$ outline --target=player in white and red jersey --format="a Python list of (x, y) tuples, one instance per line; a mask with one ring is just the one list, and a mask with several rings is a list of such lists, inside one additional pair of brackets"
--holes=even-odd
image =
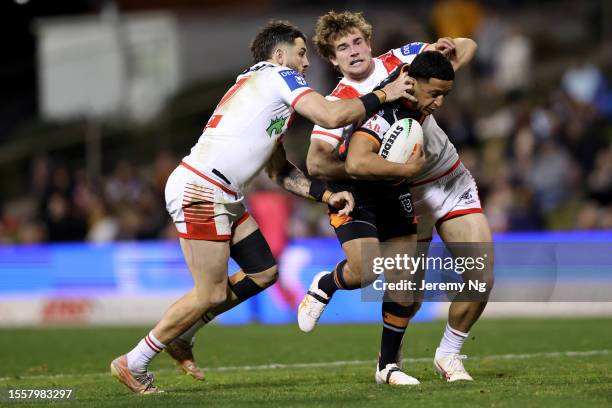
[[(298, 169), (287, 161), (281, 139), (296, 111), (319, 125), (337, 127), (362, 119), (380, 108), (382, 102), (409, 96), (413, 81), (404, 76), (383, 89), (358, 98), (332, 102), (311, 90), (303, 76), (308, 65), (304, 35), (287, 22), (273, 21), (258, 33), (251, 47), (256, 64), (238, 76), (236, 83), (221, 100), (196, 145), (169, 177), (165, 190), (167, 208), (178, 230), (182, 249), (195, 284), (193, 289), (170, 307), (156, 326), (130, 352), (115, 359), (111, 364), (111, 373), (132, 391), (138, 393), (157, 393), (148, 365), (169, 343), (195, 324), (203, 316), (221, 313), (263, 290), (277, 279), (277, 266), (266, 241), (242, 202), (244, 186), (264, 167), (271, 178), (288, 191), (303, 197), (324, 202), (348, 215), (353, 207), (353, 198), (348, 192), (329, 192), (322, 183), (310, 180)], [(242, 269), (234, 275), (227, 277), (228, 262), (230, 255)], [(190, 374), (200, 379), (204, 377), (191, 358), (192, 365), (182, 367)]]
[[(442, 101), (433, 97), (431, 108), (425, 107), (423, 113), (428, 115), (423, 123), (426, 163), (420, 171), (408, 180), (412, 183), (410, 190), (418, 223), (418, 240), (424, 242), (431, 241), (434, 226), (445, 243), (456, 242), (491, 243), (491, 235), (488, 223), (482, 212), (475, 183), (469, 172), (460, 162), (456, 150), (444, 132), (439, 128), (431, 114)], [(472, 40), (463, 38), (443, 38), (432, 44), (412, 43), (391, 50), (377, 58), (372, 57), (370, 43), (372, 28), (359, 13), (344, 12), (338, 13), (331, 11), (318, 19), (314, 41), (318, 52), (344, 75), (339, 84), (328, 98), (332, 100), (354, 97), (370, 91), (387, 76), (389, 72), (402, 63), (410, 64), (417, 54), (425, 50), (439, 51), (450, 61), (455, 71), (472, 59), (477, 46)], [(336, 289), (352, 289), (360, 287), (361, 281), (360, 259), (361, 243), (367, 236), (353, 233), (351, 241), (344, 237), (343, 249), (348, 259), (340, 262), (332, 273), (318, 274), (308, 290), (317, 294), (319, 299), (307, 294), (298, 312), (300, 327), (306, 331), (312, 330), (324, 308)], [(460, 350), (469, 331), (484, 309), (486, 302), (480, 301), (463, 302), (452, 301), (449, 311), (448, 324), (434, 359), (434, 367), (447, 381), (472, 380), (461, 362)], [(333, 130), (317, 127), (313, 129), (307, 163), (310, 175), (328, 180), (330, 185), (349, 178), (344, 164), (336, 155), (337, 146), (354, 131), (354, 125)], [(392, 342), (401, 342), (401, 338), (410, 318), (417, 310), (413, 307), (409, 313), (395, 306), (396, 314), (386, 309), (383, 302), (383, 329), (382, 350), (387, 337), (393, 337)], [(331, 221), (337, 230), (359, 220), (338, 220), (332, 213)], [(486, 273), (482, 278), (488, 288), (492, 288), (492, 255)], [(376, 370), (385, 371), (385, 365), (380, 363)], [(400, 334), (394, 337), (390, 330)], [(390, 367), (397, 373), (397, 367)]]

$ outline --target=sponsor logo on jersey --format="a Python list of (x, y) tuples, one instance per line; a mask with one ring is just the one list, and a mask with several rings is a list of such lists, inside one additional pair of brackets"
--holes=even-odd
[(381, 155), (383, 158), (387, 158), (389, 152), (398, 136), (399, 136), (404, 129), (402, 126), (397, 126), (395, 130), (393, 132), (389, 137), (385, 143), (382, 150)]
[(459, 200), (470, 200), (472, 197), (471, 191), (470, 190), (466, 190), (459, 198)]
[(278, 117), (273, 119), (272, 119), (269, 125), (266, 129), (266, 131), (269, 136), (270, 137), (277, 136), (281, 134), (285, 125), (286, 121), (287, 118), (283, 117)]
[(415, 42), (417, 43), (411, 43), (406, 45), (401, 48), (401, 53), (405, 56), (411, 55), (414, 54), (418, 54), (424, 44), (421, 42)]
[(297, 72), (293, 70), (282, 70), (284, 71), (279, 71), (279, 73), (289, 87), (291, 91), (293, 91), (302, 87), (307, 87), (308, 85), (304, 77)]
[(381, 132), (381, 128), (379, 124), (377, 123), (376, 118), (377, 117), (373, 117), (372, 119), (367, 122), (366, 121), (365, 127), (368, 128), (378, 134), (382, 133)]

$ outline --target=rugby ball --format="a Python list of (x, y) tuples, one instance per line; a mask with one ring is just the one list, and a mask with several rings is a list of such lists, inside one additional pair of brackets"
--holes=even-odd
[(416, 144), (423, 146), (423, 133), (422, 128), (417, 120), (408, 118), (397, 120), (384, 134), (379, 153), (379, 155), (389, 161), (397, 163), (406, 163), (411, 155)]

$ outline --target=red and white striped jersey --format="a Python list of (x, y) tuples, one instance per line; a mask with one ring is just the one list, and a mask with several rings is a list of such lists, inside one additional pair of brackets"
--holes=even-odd
[(231, 190), (240, 193), (248, 182), (263, 168), (290, 124), (294, 113), (294, 106), (302, 96), (312, 91), (303, 76), (292, 69), (267, 62), (260, 62), (251, 67), (238, 76), (236, 82), (221, 99), (198, 141), (183, 161), (200, 172), (224, 185)]
[[(419, 53), (428, 49), (430, 44), (419, 42), (408, 44), (402, 47), (393, 49), (384, 54), (373, 58), (374, 69), (371, 75), (361, 82), (355, 82), (343, 77), (331, 94), (325, 97), (330, 100), (334, 100), (358, 97), (370, 92), (381, 82), (398, 66), (403, 63), (410, 64)], [(426, 162), (422, 169), (408, 181), (417, 182), (434, 178), (443, 173), (454, 165), (458, 159), (458, 155), (454, 147), (443, 130), (438, 126), (433, 116), (429, 114), (423, 122), (424, 144), (423, 148), (426, 156)], [(326, 129), (315, 125), (311, 134), (311, 139), (320, 140), (330, 144), (335, 147), (342, 143), (360, 124), (355, 124), (336, 129)]]

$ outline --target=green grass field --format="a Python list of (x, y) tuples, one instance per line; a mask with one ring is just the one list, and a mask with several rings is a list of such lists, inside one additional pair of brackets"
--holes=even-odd
[[(405, 340), (404, 353), (406, 371), (421, 380), (421, 386), (405, 388), (376, 385), (373, 378), (380, 328), (375, 325), (322, 325), (310, 334), (303, 334), (294, 326), (206, 327), (200, 332), (195, 352), (207, 375), (206, 382), (197, 382), (177, 371), (167, 355), (160, 355), (151, 366), (157, 377), (156, 384), (166, 393), (146, 396), (134, 395), (110, 376), (109, 363), (114, 357), (127, 351), (147, 332), (147, 328), (92, 328), (0, 330), (0, 389), (74, 388), (76, 398), (70, 402), (56, 402), (52, 405), (111, 407), (145, 406), (150, 407), (217, 406), (414, 406), (488, 406), (555, 407), (612, 406), (612, 319), (584, 319), (580, 320), (486, 320), (479, 323), (463, 350), (470, 358), (464, 363), (476, 382), (448, 384), (439, 379), (432, 369), (431, 358), (444, 327), (444, 322), (411, 325)], [(0, 406), (42, 406), (38, 403), (4, 401)]]

